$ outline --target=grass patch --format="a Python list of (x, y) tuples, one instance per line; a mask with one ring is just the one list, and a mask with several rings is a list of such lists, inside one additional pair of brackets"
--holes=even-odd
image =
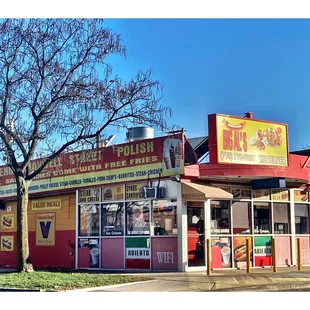
[(29, 289), (52, 290), (60, 291), (85, 288), (119, 284), (141, 281), (151, 280), (153, 278), (141, 276), (118, 275), (97, 273), (79, 273), (75, 272), (71, 273), (57, 272), (50, 272), (36, 271), (38, 272), (26, 273), (18, 273), (14, 272), (10, 273), (0, 273), (0, 288), (18, 288)]

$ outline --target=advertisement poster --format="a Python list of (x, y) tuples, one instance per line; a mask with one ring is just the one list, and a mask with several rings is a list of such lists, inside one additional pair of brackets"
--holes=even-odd
[(150, 238), (145, 237), (145, 238), (141, 237), (143, 238), (126, 238), (125, 242), (126, 250), (126, 268), (129, 269), (150, 269), (150, 260), (151, 256), (150, 243)]
[(79, 247), (78, 252), (79, 256), (78, 259), (79, 263), (78, 264), (80, 268), (99, 268), (100, 248), (99, 239), (80, 239), (79, 242)]
[(251, 199), (251, 188), (247, 187), (231, 187), (231, 192), (233, 195), (233, 199)]
[(61, 199), (41, 199), (39, 200), (33, 200), (32, 203), (32, 210), (35, 211), (43, 211), (48, 210), (61, 209)]
[(1, 236), (1, 248), (0, 250), (3, 251), (14, 251), (14, 236)]
[(212, 268), (229, 268), (232, 266), (231, 261), (231, 254), (232, 256), (231, 249), (231, 239), (229, 238), (212, 238), (211, 241), (211, 262)]
[(102, 234), (105, 236), (120, 236), (124, 235), (124, 204), (122, 203), (112, 203), (110, 204), (103, 204), (102, 207), (101, 217), (102, 219)]
[(158, 238), (152, 237), (152, 269), (157, 270), (178, 270), (178, 241), (176, 237), (168, 238), (170, 237), (164, 238)]
[(123, 186), (124, 185), (121, 185), (117, 186), (113, 186), (103, 187), (102, 190), (102, 201), (115, 201), (122, 200), (124, 199)]
[(127, 213), (127, 235), (149, 235), (150, 233), (150, 202), (148, 201), (143, 201), (141, 202), (134, 202), (126, 203)]
[(36, 214), (36, 245), (39, 246), (54, 246), (55, 244), (55, 217), (56, 217), (55, 213), (46, 213), (44, 214)]
[(247, 237), (239, 236), (237, 237), (233, 237), (233, 247), (234, 249), (233, 254), (235, 265), (235, 267), (239, 268), (246, 267), (247, 257), (246, 240), (249, 239), (250, 241), (250, 250), (251, 258), (250, 256), (251, 264), (252, 267), (252, 254), (253, 256), (252, 247), (252, 239), (251, 237)]
[(218, 158), (218, 163), (229, 163), (254, 165), (288, 166), (287, 127), (285, 124), (274, 123), (252, 120), (254, 119), (245, 119), (223, 115), (216, 115), (217, 148)]
[(183, 144), (181, 139), (170, 138), (166, 138), (164, 142), (163, 155), (163, 170), (175, 171), (179, 171), (182, 165), (183, 165), (182, 160), (182, 146)]
[(252, 190), (253, 199), (256, 200), (270, 200), (270, 190), (268, 189), (259, 189), (257, 190)]
[(1, 230), (10, 230), (16, 228), (14, 227), (15, 223), (15, 215), (12, 213), (3, 213), (5, 214), (1, 214)]
[(99, 232), (99, 205), (93, 204), (84, 204), (86, 205), (81, 205), (79, 206), (80, 210), (80, 221), (79, 234), (82, 236), (86, 236), (97, 235)]
[[(184, 174), (183, 144), (184, 140), (182, 133), (168, 136), (129, 142), (122, 144), (109, 146), (101, 149), (64, 153), (49, 163), (45, 169), (32, 181), (29, 187), (29, 193), (38, 193), (94, 186), (109, 186), (114, 183), (133, 182), (149, 178), (158, 180), (159, 177), (167, 177), (178, 174)], [(0, 190), (0, 197), (12, 197), (16, 195), (16, 189), (15, 180), (11, 170), (8, 166), (0, 166), (0, 183), (4, 184)], [(97, 202), (101, 199), (87, 192), (79, 198), (79, 203), (93, 202)], [(42, 158), (30, 162), (30, 170), (36, 169), (44, 159)]]
[(271, 237), (264, 236), (260, 236), (258, 237), (254, 237), (254, 250), (255, 262), (255, 266), (271, 266), (272, 264), (272, 244)]
[(308, 192), (304, 193), (303, 194), (301, 190), (294, 190), (294, 201), (297, 202), (309, 202), (309, 199)]
[(271, 193), (272, 200), (285, 201), (289, 201), (289, 192), (288, 190), (278, 189), (272, 189), (271, 191), (272, 195)]

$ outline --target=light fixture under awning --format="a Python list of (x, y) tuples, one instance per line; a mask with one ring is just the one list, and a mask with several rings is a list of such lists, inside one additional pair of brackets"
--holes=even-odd
[(205, 200), (208, 199), (232, 199), (233, 195), (230, 193), (220, 188), (191, 182), (192, 183), (182, 182), (182, 198), (185, 199)]

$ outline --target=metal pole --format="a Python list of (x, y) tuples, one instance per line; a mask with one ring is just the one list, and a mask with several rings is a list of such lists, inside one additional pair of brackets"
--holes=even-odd
[(250, 240), (248, 237), (246, 240), (246, 247), (247, 263), (247, 273), (250, 273), (251, 271), (251, 257), (250, 244)]
[(301, 250), (300, 238), (297, 238), (297, 256), (298, 270), (301, 270), (302, 268)]
[(273, 268), (273, 272), (277, 272), (277, 268), (276, 253), (276, 247), (275, 240), (276, 239), (272, 238), (272, 256)]
[(211, 246), (210, 239), (208, 238), (206, 243), (207, 249), (207, 275), (211, 275)]

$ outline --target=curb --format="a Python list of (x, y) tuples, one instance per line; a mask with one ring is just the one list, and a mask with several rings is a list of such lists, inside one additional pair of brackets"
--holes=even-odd
[(216, 289), (216, 286), (212, 287), (209, 291), (210, 292), (214, 291), (215, 292), (244, 292), (248, 291), (257, 292), (262, 292), (283, 291), (292, 291), (305, 289), (309, 289), (310, 287), (310, 282), (289, 282), (291, 283), (279, 284), (265, 284), (248, 286), (238, 287), (222, 288)]
[(68, 290), (60, 291), (58, 292), (94, 292), (103, 290), (107, 289), (120, 287), (137, 284), (142, 284), (150, 282), (159, 281), (159, 280), (154, 279), (156, 280), (151, 280), (135, 282), (122, 283), (122, 284), (109, 285), (100, 287), (94, 287), (79, 289)]

